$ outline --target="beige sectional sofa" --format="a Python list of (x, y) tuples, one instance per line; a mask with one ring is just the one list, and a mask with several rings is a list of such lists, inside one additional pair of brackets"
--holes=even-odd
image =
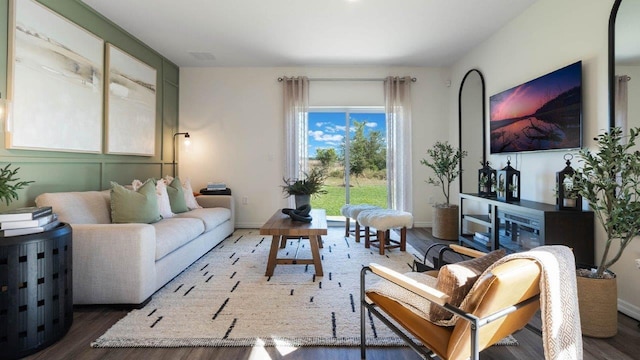
[(135, 223), (111, 224), (110, 194), (109, 190), (99, 191), (44, 193), (36, 198), (36, 206), (52, 206), (60, 221), (71, 224), (73, 232), (73, 267), (73, 294), (74, 304), (131, 304), (140, 305), (146, 303), (154, 293), (195, 261), (234, 232), (234, 203), (231, 196), (199, 196), (195, 198), (203, 209), (196, 209), (150, 224)]

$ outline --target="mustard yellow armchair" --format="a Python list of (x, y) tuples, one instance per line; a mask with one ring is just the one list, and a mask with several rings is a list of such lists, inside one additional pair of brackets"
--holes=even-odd
[[(530, 259), (511, 259), (497, 266), (487, 275), (478, 279), (470, 304), (473, 304), (470, 311), (464, 311), (448, 303), (450, 297), (434, 288), (380, 265), (371, 264), (361, 270), (361, 357), (366, 360), (366, 311), (368, 310), (401, 337), (412, 349), (425, 358), (430, 358), (435, 354), (444, 360), (479, 359), (479, 352), (514, 332), (523, 328), (540, 307), (539, 296), (540, 292), (539, 283), (541, 272), (540, 264)], [(371, 274), (396, 284), (431, 302), (431, 306), (439, 306), (460, 317), (454, 326), (439, 326), (418, 315), (394, 299), (365, 289), (366, 276)], [(473, 256), (484, 255), (480, 251), (468, 255)], [(400, 327), (395, 326), (389, 319), (393, 319)], [(414, 342), (411, 337), (415, 338), (419, 343)]]

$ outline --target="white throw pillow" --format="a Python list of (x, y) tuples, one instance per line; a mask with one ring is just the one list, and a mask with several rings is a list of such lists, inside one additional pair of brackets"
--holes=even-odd
[(134, 179), (132, 183), (132, 187), (133, 191), (137, 191), (143, 184), (143, 182), (137, 179)]
[[(166, 182), (164, 179), (156, 180), (156, 189), (157, 201), (160, 214), (164, 218), (169, 218), (175, 215), (171, 210), (168, 194), (166, 188)], [(143, 185), (143, 182), (137, 179), (132, 182), (133, 191), (137, 191), (137, 189)]]
[(163, 218), (169, 218), (175, 215), (171, 210), (170, 202), (166, 186), (165, 180), (161, 179), (157, 183), (156, 187), (156, 191), (158, 198), (158, 204), (160, 213)]
[(184, 196), (187, 207), (191, 210), (202, 208), (198, 203), (195, 198), (191, 183), (189, 178), (186, 178), (186, 179), (182, 184)]

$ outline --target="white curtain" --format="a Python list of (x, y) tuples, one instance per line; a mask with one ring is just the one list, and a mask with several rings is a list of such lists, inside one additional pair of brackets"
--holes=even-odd
[(615, 126), (621, 128), (624, 135), (628, 133), (628, 83), (630, 77), (626, 75), (615, 75), (615, 102), (614, 106), (615, 116)]
[(284, 116), (285, 126), (285, 171), (284, 176), (291, 179), (303, 177), (303, 173), (307, 170), (308, 149), (307, 142), (308, 125), (307, 123), (309, 103), (309, 81), (307, 77), (300, 77), (290, 78), (284, 77), (283, 82)]
[(411, 135), (411, 77), (387, 77), (384, 82), (385, 110), (386, 116), (388, 149), (387, 154), (387, 177), (389, 193), (388, 198), (388, 206), (394, 209), (412, 212)]

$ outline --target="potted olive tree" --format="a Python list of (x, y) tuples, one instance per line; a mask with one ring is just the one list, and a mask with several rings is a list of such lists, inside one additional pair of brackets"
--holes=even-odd
[(450, 188), (451, 184), (460, 174), (459, 166), (461, 159), (467, 155), (467, 151), (463, 151), (459, 148), (455, 149), (447, 142), (443, 142), (437, 141), (432, 148), (427, 150), (430, 159), (422, 159), (421, 163), (434, 171), (434, 177), (429, 177), (426, 182), (441, 189), (445, 199), (445, 203), (438, 203), (434, 205), (434, 212), (432, 230), (432, 235), (437, 238), (448, 240), (458, 240), (458, 229), (459, 219), (458, 206), (450, 203)]
[(23, 188), (29, 184), (34, 182), (32, 181), (20, 181), (20, 178), (16, 177), (19, 167), (12, 170), (10, 168), (12, 164), (7, 164), (5, 167), (0, 169), (0, 201), (4, 201), (8, 207), (13, 200), (18, 200), (18, 196), (17, 191)]
[(577, 279), (579, 304), (583, 334), (594, 337), (611, 337), (617, 333), (617, 284), (615, 274), (608, 269), (618, 261), (626, 248), (640, 231), (640, 154), (635, 147), (640, 128), (632, 128), (628, 137), (623, 135), (621, 128), (612, 128), (609, 132), (596, 136), (598, 151), (582, 149), (579, 154), (583, 167), (575, 172), (573, 179), (573, 190), (587, 200), (596, 218), (607, 234), (603, 253), (595, 267), (577, 268)]
[(296, 208), (306, 204), (310, 204), (311, 196), (318, 196), (328, 192), (323, 188), (327, 175), (325, 168), (321, 167), (313, 167), (310, 172), (304, 174), (304, 178), (300, 179), (289, 179), (283, 178), (285, 185), (282, 185), (283, 192), (288, 196), (295, 196)]

